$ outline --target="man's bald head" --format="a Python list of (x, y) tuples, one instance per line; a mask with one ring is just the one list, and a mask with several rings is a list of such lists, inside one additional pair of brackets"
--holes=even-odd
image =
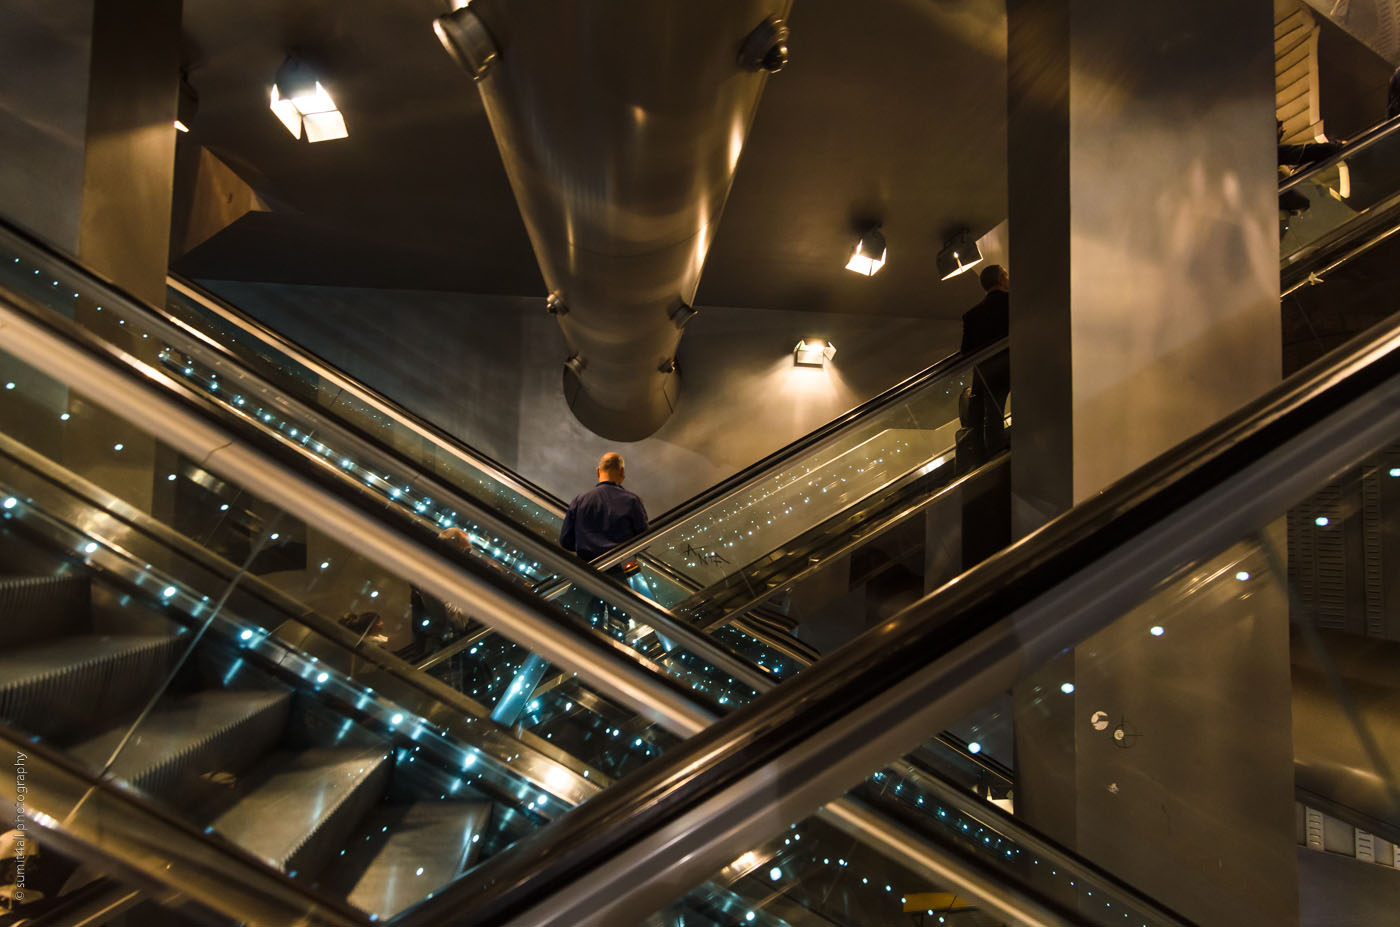
[(597, 473), (600, 481), (609, 481), (620, 484), (624, 481), (625, 469), (625, 463), (621, 455), (614, 452), (607, 452), (602, 455), (597, 466)]

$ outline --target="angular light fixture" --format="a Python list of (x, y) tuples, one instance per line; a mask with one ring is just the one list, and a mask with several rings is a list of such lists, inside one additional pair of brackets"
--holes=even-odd
[(799, 341), (794, 350), (794, 366), (813, 367), (824, 367), (827, 360), (832, 358), (836, 352), (836, 347), (827, 340), (811, 338)]
[(983, 260), (979, 247), (969, 231), (965, 229), (956, 233), (936, 258), (936, 266), (943, 280), (947, 280), (969, 270)]
[(871, 228), (864, 233), (855, 248), (845, 268), (869, 277), (873, 276), (885, 264), (887, 251), (885, 239), (877, 226)]
[(304, 129), (308, 142), (312, 143), (348, 137), (348, 131), (344, 119), (314, 70), (303, 62), (289, 57), (279, 69), (270, 96), (270, 107), (294, 138), (300, 138)]

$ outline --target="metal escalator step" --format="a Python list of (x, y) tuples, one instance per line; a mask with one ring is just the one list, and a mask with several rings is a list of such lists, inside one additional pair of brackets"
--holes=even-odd
[(233, 802), (210, 823), (217, 832), (283, 870), (304, 877), (314, 876), (340, 849), (355, 826), (383, 796), (392, 768), (391, 756), (383, 747), (368, 748), (312, 748), (299, 751), (278, 751), (268, 756), (240, 782)]
[(212, 791), (229, 788), (225, 784), (254, 763), (276, 743), (286, 726), (291, 700), (290, 692), (277, 690), (237, 691), (209, 690), (163, 701), (141, 722), (132, 736), (122, 745), (130, 724), (118, 724), (103, 734), (72, 747), (70, 752), (77, 760), (100, 770), (120, 744), (120, 749), (109, 773), (173, 805), (188, 805)]
[(477, 860), (482, 835), (491, 820), (491, 803), (482, 801), (463, 802), (441, 801), (382, 807), (369, 815), (335, 865), (355, 874), (347, 899), (354, 905), (384, 921), (451, 882)]
[(15, 647), (80, 633), (91, 628), (91, 611), (88, 579), (80, 576), (53, 577), (3, 576), (0, 580), (0, 646)]
[(175, 659), (181, 636), (174, 633), (155, 635), (79, 635), (0, 651), (0, 717), (25, 731), (48, 738), (65, 739), (106, 726), (111, 717), (135, 710), (152, 695)]

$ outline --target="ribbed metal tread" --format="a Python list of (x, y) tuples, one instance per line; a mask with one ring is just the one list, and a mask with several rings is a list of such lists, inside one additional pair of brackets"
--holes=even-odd
[(19, 646), (82, 632), (91, 627), (91, 611), (88, 579), (81, 576), (0, 576), (0, 646)]
[[(209, 690), (161, 702), (140, 724), (113, 763), (110, 774), (174, 804), (182, 804), (234, 778), (274, 745), (286, 726), (291, 700), (290, 692), (274, 690), (240, 691)], [(130, 728), (125, 723), (70, 749), (71, 756), (95, 769), (103, 767)]]
[(383, 807), (370, 814), (336, 865), (361, 872), (348, 893), (348, 901), (362, 910), (379, 915), (383, 921), (448, 884), (473, 864), (479, 852), (481, 836), (490, 822), (492, 807), (488, 801), (460, 802), (442, 801)]
[(113, 716), (131, 711), (151, 696), (174, 660), (179, 641), (177, 633), (153, 635), (79, 635), (16, 648), (0, 653), (0, 716), (24, 730), (48, 738), (62, 739), (100, 726)]
[(210, 822), (216, 831), (283, 870), (305, 876), (314, 875), (344, 843), (357, 823), (384, 794), (392, 766), (389, 754), (382, 747), (369, 748), (313, 748), (300, 751), (277, 751), (266, 758), (239, 784), (233, 804)]

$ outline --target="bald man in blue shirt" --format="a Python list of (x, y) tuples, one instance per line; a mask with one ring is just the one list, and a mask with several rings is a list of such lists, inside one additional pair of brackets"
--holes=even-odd
[[(618, 545), (646, 532), (649, 523), (640, 497), (622, 487), (626, 465), (618, 453), (608, 452), (601, 457), (596, 469), (598, 481), (594, 488), (575, 497), (568, 507), (561, 530), (560, 545), (587, 561), (594, 560)], [(623, 637), (627, 629), (626, 617), (600, 599), (592, 598), (589, 608), (589, 620), (615, 636)], [(609, 575), (626, 582), (624, 566), (618, 565), (607, 571)]]
[(575, 497), (568, 507), (561, 530), (560, 542), (564, 549), (575, 552), (582, 559), (591, 561), (617, 546), (646, 532), (648, 525), (647, 514), (640, 498), (622, 487), (626, 464), (620, 454), (609, 452), (602, 455), (596, 469), (598, 481), (594, 488)]

